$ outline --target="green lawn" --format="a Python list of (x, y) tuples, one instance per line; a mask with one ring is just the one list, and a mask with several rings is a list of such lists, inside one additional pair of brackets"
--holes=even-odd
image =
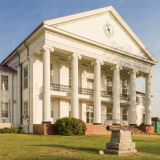
[(136, 143), (136, 148), (139, 154), (130, 156), (123, 157), (119, 157), (111, 155), (99, 155), (98, 152), (101, 149), (105, 148), (105, 144), (110, 140), (110, 135), (105, 135), (77, 136), (61, 136), (57, 135), (47, 136), (34, 135), (20, 134), (0, 134), (0, 160), (6, 160), (10, 159), (21, 160), (27, 159), (32, 160), (45, 159), (55, 159), (64, 160), (62, 159), (69, 160), (67, 159), (76, 160), (82, 159), (90, 160), (99, 159), (97, 160), (106, 159), (111, 160), (113, 159), (118, 160), (116, 159), (125, 160), (133, 160), (131, 159), (139, 160), (139, 159), (147, 160), (154, 159), (152, 160), (160, 159), (160, 137), (132, 137), (132, 141)]

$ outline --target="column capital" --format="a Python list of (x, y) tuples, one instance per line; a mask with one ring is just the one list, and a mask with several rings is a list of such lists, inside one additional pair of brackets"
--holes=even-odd
[(91, 65), (99, 64), (103, 65), (105, 63), (101, 60), (97, 60), (93, 62), (91, 62)]
[(133, 70), (128, 72), (128, 74), (139, 74), (139, 71), (134, 69)]
[(153, 74), (152, 73), (148, 73), (148, 74), (143, 75), (143, 78), (147, 78), (145, 77), (149, 78), (153, 78)]
[(77, 53), (74, 53), (67, 58), (70, 60), (73, 58), (78, 57), (78, 59), (81, 59), (81, 55)]
[(116, 66), (112, 67), (111, 66), (111, 70), (117, 69), (122, 70), (122, 66), (118, 64)]
[(54, 48), (52, 46), (44, 45), (38, 50), (41, 52), (48, 50), (51, 52), (55, 51), (54, 50)]

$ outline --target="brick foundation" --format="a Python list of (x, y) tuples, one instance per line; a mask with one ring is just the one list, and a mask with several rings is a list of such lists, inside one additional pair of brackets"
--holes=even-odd
[(153, 126), (136, 126), (137, 128), (148, 134), (153, 133), (155, 133), (155, 127)]
[[(33, 132), (34, 134), (43, 135), (56, 135), (58, 134), (58, 130), (56, 129), (55, 124), (33, 124)], [(107, 131), (106, 129), (107, 125), (100, 125), (86, 124), (87, 129), (85, 133), (85, 135), (91, 135), (95, 134), (100, 135), (106, 135), (111, 134), (111, 131)], [(155, 133), (155, 127), (153, 126), (135, 126), (133, 127), (137, 128), (143, 132), (147, 133), (147, 134), (151, 133)], [(127, 127), (126, 126), (122, 127), (127, 129)], [(114, 126), (112, 127), (118, 127), (116, 126), (112, 125)], [(133, 128), (128, 128), (131, 129)]]
[(93, 133), (93, 124), (86, 124), (87, 131), (86, 129), (85, 135), (92, 135)]
[(55, 126), (55, 124), (33, 124), (33, 134), (44, 135), (54, 135), (58, 134), (58, 132)]

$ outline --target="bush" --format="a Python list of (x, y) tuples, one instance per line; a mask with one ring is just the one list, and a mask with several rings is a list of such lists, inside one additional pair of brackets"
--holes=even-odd
[(2, 133), (18, 133), (20, 131), (18, 129), (14, 128), (9, 128), (5, 127), (2, 131)]
[(154, 123), (152, 123), (152, 126), (156, 127)]
[(141, 126), (145, 126), (145, 123), (143, 122), (139, 125)]
[(55, 122), (56, 127), (58, 130), (59, 134), (68, 136), (73, 135), (84, 135), (86, 131), (87, 127), (86, 129), (86, 125), (85, 122), (79, 119), (74, 118), (70, 118), (66, 117), (65, 118), (57, 119), (56, 124)]

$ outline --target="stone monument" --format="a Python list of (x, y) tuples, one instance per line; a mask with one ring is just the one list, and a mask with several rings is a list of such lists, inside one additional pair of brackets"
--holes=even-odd
[(112, 131), (110, 142), (107, 142), (106, 145), (106, 149), (100, 150), (99, 149), (99, 154), (107, 154), (120, 155), (118, 156), (124, 155), (128, 155), (133, 153), (137, 153), (137, 150), (135, 148), (135, 143), (132, 143), (131, 134), (133, 133), (132, 130), (124, 129), (108, 126), (105, 128), (109, 131)]

